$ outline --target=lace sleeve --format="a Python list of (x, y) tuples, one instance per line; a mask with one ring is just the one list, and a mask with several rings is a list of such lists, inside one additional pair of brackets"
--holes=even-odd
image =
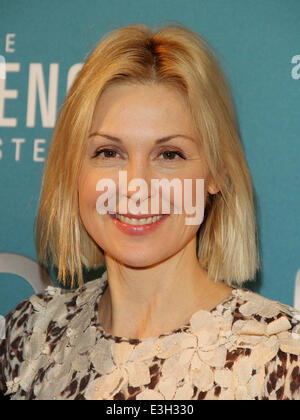
[(2, 327), (5, 322), (4, 335), (0, 341), (0, 392), (6, 395), (13, 394), (16, 390), (18, 385), (16, 382), (19, 372), (20, 366), (24, 361), (23, 356), (24, 344), (28, 333), (28, 321), (33, 311), (33, 307), (29, 299), (25, 299), (1, 321)]

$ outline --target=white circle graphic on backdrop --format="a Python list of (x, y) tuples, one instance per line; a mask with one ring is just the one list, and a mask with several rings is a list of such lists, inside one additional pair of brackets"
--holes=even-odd
[(0, 273), (4, 273), (13, 274), (21, 277), (25, 279), (32, 287), (37, 294), (45, 291), (46, 287), (53, 284), (50, 275), (35, 261), (29, 258), (22, 255), (10, 253), (0, 253)]

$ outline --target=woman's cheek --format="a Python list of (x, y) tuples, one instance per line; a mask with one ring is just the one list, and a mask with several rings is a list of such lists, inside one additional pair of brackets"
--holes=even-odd
[(96, 202), (99, 195), (99, 191), (98, 193), (96, 189), (97, 182), (95, 178), (95, 176), (87, 176), (81, 180), (79, 190), (79, 203), (80, 211), (86, 212), (91, 210), (96, 209)]

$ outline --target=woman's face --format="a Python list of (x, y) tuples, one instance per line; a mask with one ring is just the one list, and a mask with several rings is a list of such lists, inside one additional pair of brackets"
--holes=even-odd
[[(164, 85), (119, 84), (107, 88), (100, 97), (94, 112), (87, 148), (80, 174), (78, 187), (80, 216), (87, 231), (97, 244), (108, 254), (121, 263), (133, 267), (146, 267), (160, 262), (174, 255), (185, 247), (195, 235), (201, 223), (186, 225), (186, 217), (194, 216), (185, 212), (184, 195), (188, 193), (191, 205), (196, 206), (196, 179), (204, 179), (204, 198), (208, 192), (215, 193), (217, 189), (209, 177), (209, 172), (193, 128), (193, 122), (183, 97), (179, 91)], [(116, 215), (99, 213), (99, 197), (104, 193), (96, 189), (98, 182), (104, 179), (111, 179), (116, 188), (114, 193), (106, 189), (108, 196), (116, 198), (116, 206), (113, 212), (131, 214), (131, 218), (118, 220)], [(181, 211), (172, 189), (169, 197), (163, 190), (151, 189), (151, 180), (155, 179), (160, 180), (164, 179), (170, 182), (176, 178), (181, 183), (182, 189), (180, 200), (182, 207)], [(128, 207), (125, 212), (119, 208), (127, 202), (127, 204), (135, 202), (136, 207), (143, 206), (139, 213), (145, 220), (132, 220), (134, 211)], [(138, 178), (144, 180), (147, 190), (140, 190), (135, 186), (129, 192), (129, 183)], [(125, 190), (120, 187), (119, 172), (126, 173)], [(152, 212), (150, 201), (158, 198), (158, 210)], [(149, 219), (148, 215), (161, 215), (167, 213), (161, 220)], [(192, 180), (192, 188), (185, 188), (184, 179)], [(170, 205), (169, 211), (163, 211), (163, 202)], [(140, 192), (140, 200), (134, 199), (134, 194)], [(168, 137), (168, 141), (156, 141)]]

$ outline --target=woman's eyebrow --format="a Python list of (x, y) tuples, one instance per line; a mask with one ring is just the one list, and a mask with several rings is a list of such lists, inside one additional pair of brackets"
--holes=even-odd
[[(182, 137), (190, 140), (194, 142), (196, 141), (193, 138), (186, 135), (178, 134), (175, 135), (167, 136), (156, 140), (155, 143), (156, 144), (160, 144), (168, 141), (174, 138), (178, 137)], [(100, 136), (116, 142), (118, 143), (122, 143), (122, 141), (120, 138), (103, 133), (99, 132), (94, 132), (89, 135), (88, 138), (95, 136)]]

